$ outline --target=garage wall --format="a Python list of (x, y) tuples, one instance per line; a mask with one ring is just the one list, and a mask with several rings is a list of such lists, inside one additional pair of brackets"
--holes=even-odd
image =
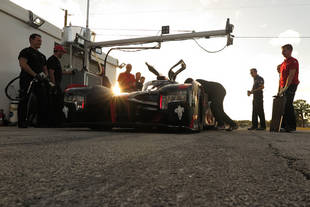
[[(48, 59), (53, 53), (53, 48), (55, 43), (61, 43), (61, 36), (62, 30), (47, 22), (46, 22), (38, 29), (34, 28), (27, 24), (29, 14), (28, 10), (22, 8), (7, 0), (2, 0), (0, 6), (0, 23), (1, 27), (0, 38), (0, 109), (4, 109), (5, 113), (8, 114), (9, 106), (10, 102), (5, 95), (5, 87), (9, 81), (18, 76), (20, 72), (20, 68), (18, 62), (18, 55), (21, 50), (26, 47), (29, 47), (29, 43), (28, 39), (30, 34), (37, 33), (42, 36), (42, 45), (40, 50)], [(118, 60), (110, 57), (109, 56), (106, 73), (112, 83), (114, 83), (116, 78), (116, 71), (115, 69), (118, 64)], [(18, 89), (18, 82), (15, 87)], [(99, 59), (103, 59), (104, 55), (103, 55)]]
[(20, 71), (18, 60), (18, 55), (21, 49), (29, 46), (29, 42), (28, 39), (30, 34), (35, 33), (42, 35), (42, 48), (39, 50), (48, 57), (48, 56), (52, 55), (52, 49), (55, 41), (61, 42), (60, 41), (51, 36), (44, 33), (33, 28), (17, 19), (12, 17), (5, 13), (0, 11), (0, 22), (1, 28), (0, 45), (0, 109), (4, 109), (7, 114), (9, 107), (9, 101), (6, 97), (4, 91), (5, 87), (10, 80), (19, 75)]

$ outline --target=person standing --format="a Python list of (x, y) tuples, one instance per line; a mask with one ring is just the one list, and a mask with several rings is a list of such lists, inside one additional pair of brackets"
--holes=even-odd
[[(208, 100), (211, 101), (211, 105), (210, 105), (212, 113), (213, 113), (216, 120), (218, 124), (218, 129), (222, 130), (226, 129), (227, 131), (231, 131), (237, 129), (238, 127), (236, 123), (224, 112), (223, 103), (224, 99), (226, 95), (226, 91), (225, 89), (220, 83), (208, 81), (200, 79), (195, 80), (200, 83), (203, 87), (208, 96)], [(185, 83), (190, 83), (194, 80), (190, 78), (189, 78), (185, 80)], [(225, 123), (229, 125), (229, 128), (225, 129)]]
[(142, 89), (145, 81), (145, 77), (143, 75), (140, 80), (141, 87), (141, 91)]
[(46, 57), (38, 50), (41, 46), (42, 42), (41, 36), (38, 34), (30, 34), (29, 40), (30, 46), (20, 51), (18, 58), (21, 69), (20, 76), (20, 99), (18, 110), (18, 128), (28, 128), (27, 117), (27, 106), (28, 100), (27, 91), (31, 81), (35, 78), (40, 82), (38, 83), (34, 84), (33, 91), (36, 96), (37, 100), (37, 126), (42, 127), (47, 126), (47, 90), (43, 80), (47, 78), (48, 73), (46, 65)]
[(47, 62), (47, 66), (49, 74), (50, 80), (55, 86), (50, 95), (49, 104), (49, 125), (53, 127), (59, 127), (62, 125), (63, 119), (63, 113), (62, 111), (64, 103), (64, 98), (63, 93), (61, 87), (62, 75), (65, 74), (74, 74), (74, 72), (72, 71), (63, 71), (61, 65), (60, 60), (62, 57), (66, 52), (66, 51), (63, 46), (59, 45), (55, 45), (54, 50), (54, 52), (52, 56), (48, 58)]
[(142, 80), (141, 73), (139, 72), (137, 72), (136, 75), (135, 79), (136, 77), (136, 84), (135, 82), (136, 86), (136, 89), (137, 91), (141, 91), (143, 87), (143, 83), (141, 83), (141, 78)]
[(131, 74), (132, 66), (131, 64), (127, 64), (126, 67), (126, 71), (122, 73), (119, 74), (118, 78), (118, 82), (122, 92), (130, 92), (135, 90), (136, 88), (135, 82), (136, 82), (135, 78), (133, 74)]
[(288, 132), (295, 131), (296, 129), (296, 119), (293, 104), (294, 97), (299, 83), (299, 65), (298, 60), (293, 57), (292, 58), (292, 54), (293, 48), (291, 44), (287, 44), (281, 47), (282, 51), (282, 55), (284, 56), (285, 60), (281, 63), (280, 70), (280, 78), (279, 85), (280, 83), (278, 95), (283, 95), (287, 98), (286, 99), (285, 109), (282, 122), (282, 127), (281, 131)]
[[(252, 124), (252, 126), (247, 130), (265, 130), (266, 128), (265, 116), (264, 112), (263, 101), (263, 95), (264, 83), (264, 79), (260, 76), (257, 74), (257, 70), (255, 68), (251, 68), (253, 69), (250, 69), (250, 73), (254, 80), (254, 84), (253, 85), (252, 90), (247, 91), (249, 97), (252, 93), (253, 95)], [(260, 126), (258, 129), (258, 116), (260, 120)]]

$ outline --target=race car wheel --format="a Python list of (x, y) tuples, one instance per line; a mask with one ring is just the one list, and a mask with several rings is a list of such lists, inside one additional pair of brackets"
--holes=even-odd
[(92, 129), (90, 130), (101, 131), (108, 131), (112, 130), (112, 126), (92, 126), (88, 128)]

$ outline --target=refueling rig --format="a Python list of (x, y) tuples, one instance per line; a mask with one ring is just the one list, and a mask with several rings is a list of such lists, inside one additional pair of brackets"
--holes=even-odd
[[(184, 33), (178, 34), (162, 34), (158, 36), (153, 36), (136, 38), (115, 40), (98, 42), (92, 41), (91, 38), (93, 33), (91, 31), (88, 27), (88, 18), (87, 16), (86, 28), (69, 26), (64, 28), (63, 34), (62, 43), (67, 49), (67, 54), (62, 63), (66, 68), (73, 69), (77, 69), (78, 73), (73, 76), (65, 76), (63, 82), (63, 88), (71, 84), (85, 85), (89, 86), (96, 85), (103, 85), (103, 78), (109, 77), (112, 73), (116, 74), (116, 71), (107, 70), (110, 62), (120, 68), (124, 65), (118, 66), (118, 61), (108, 56), (111, 51), (115, 49), (159, 49), (162, 42), (173, 41), (178, 41), (199, 38), (206, 38), (227, 36), (226, 46), (233, 45), (233, 36), (232, 34), (234, 26), (231, 24), (229, 19), (227, 19), (225, 29), (208, 31)], [(130, 45), (146, 44), (149, 43), (158, 43), (158, 46), (154, 47), (127, 47)], [(110, 48), (110, 49), (105, 56), (102, 55), (102, 48)], [(98, 55), (105, 57), (104, 59), (98, 57), (100, 56)], [(116, 80), (109, 80), (113, 82)]]

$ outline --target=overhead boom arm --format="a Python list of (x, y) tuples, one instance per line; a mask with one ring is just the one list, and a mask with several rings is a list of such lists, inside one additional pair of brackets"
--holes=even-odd
[(100, 42), (89, 42), (89, 47), (93, 48), (98, 47), (104, 47), (123, 46), (128, 45), (143, 44), (155, 42), (176, 41), (191, 39), (196, 38), (205, 38), (223, 36), (229, 35), (232, 33), (233, 29), (233, 25), (229, 23), (231, 22), (227, 18), (226, 26), (224, 30), (218, 30), (199, 32), (186, 33), (178, 34), (167, 35), (155, 36), (136, 38), (117, 40), (106, 41)]

